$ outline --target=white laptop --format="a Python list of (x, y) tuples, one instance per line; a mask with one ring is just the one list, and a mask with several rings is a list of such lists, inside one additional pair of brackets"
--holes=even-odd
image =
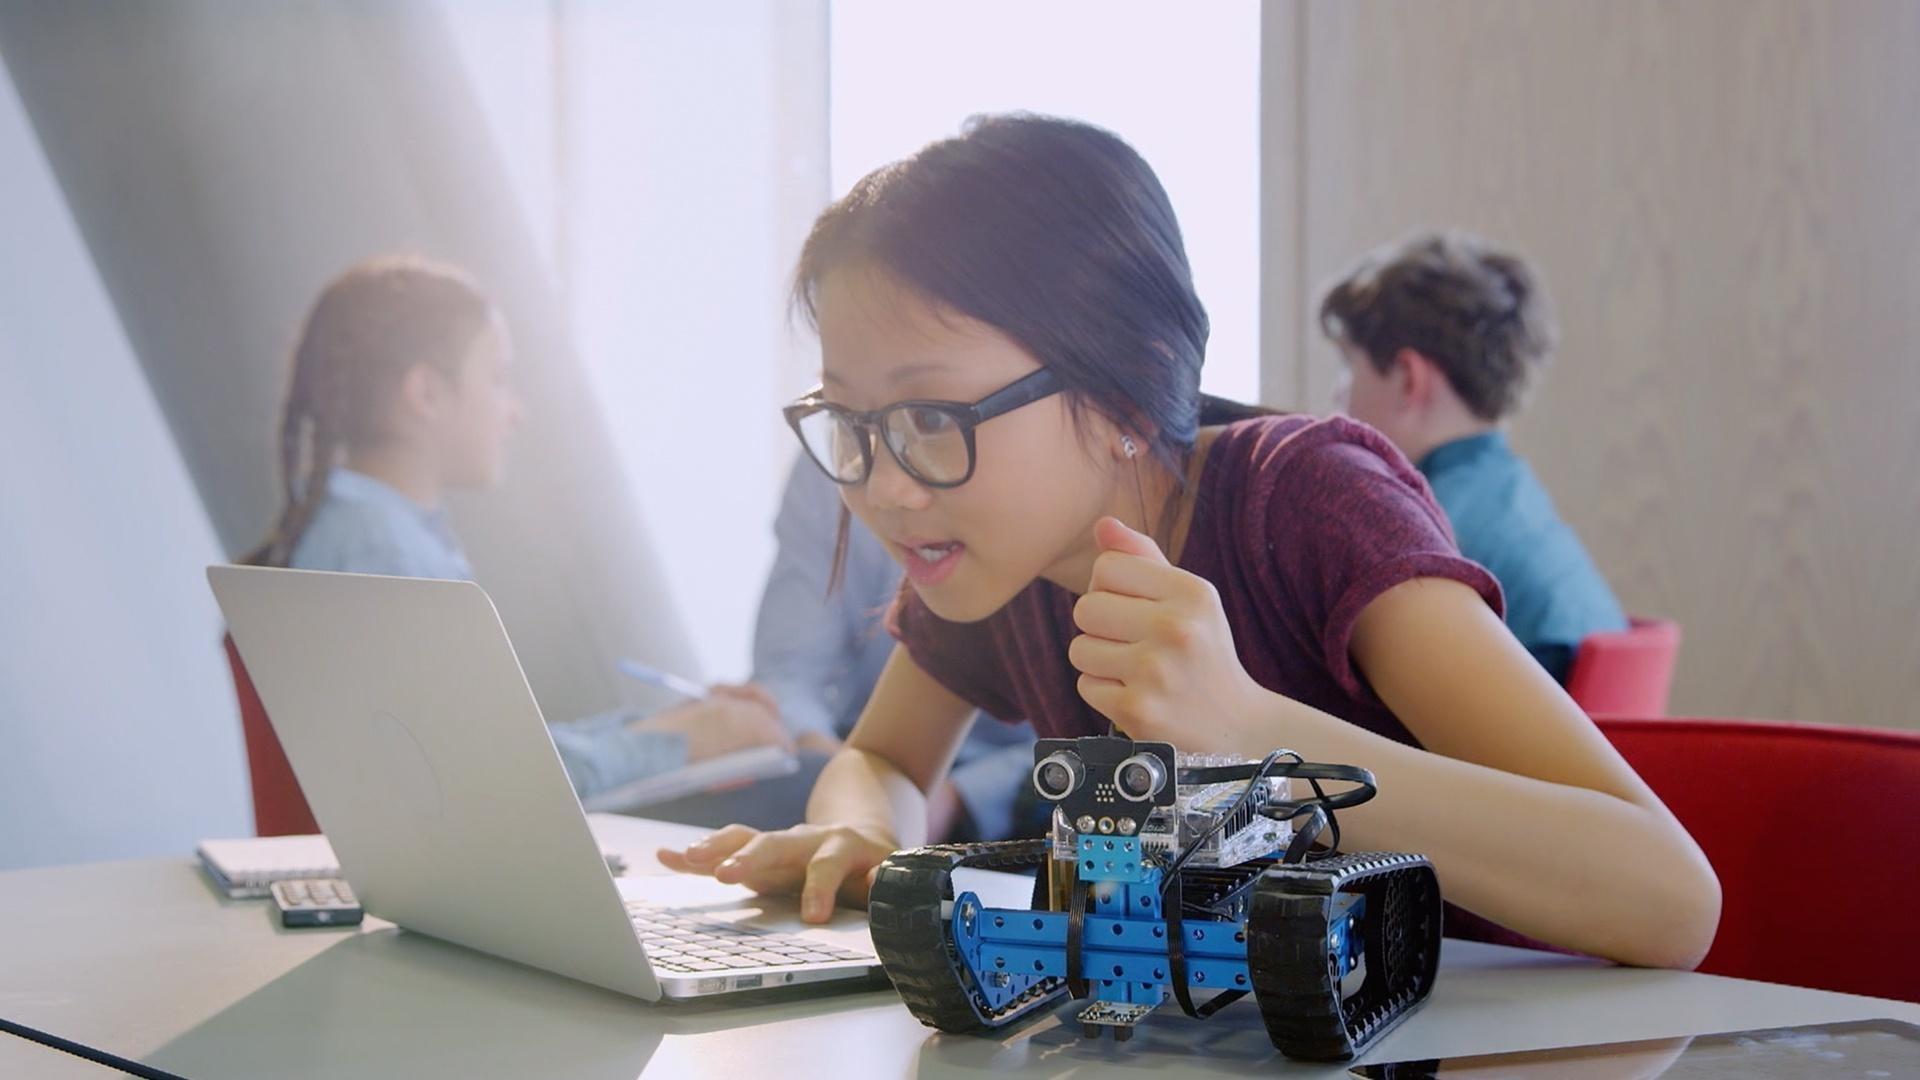
[(275, 731), (347, 879), (368, 912), (414, 931), (650, 1001), (870, 976), (878, 969), (864, 917), (844, 911), (825, 927), (808, 927), (790, 901), (756, 900), (684, 906), (691, 896), (714, 897), (715, 885), (680, 876), (614, 879), (605, 863), (491, 599), (474, 583), (214, 565), (207, 576)]

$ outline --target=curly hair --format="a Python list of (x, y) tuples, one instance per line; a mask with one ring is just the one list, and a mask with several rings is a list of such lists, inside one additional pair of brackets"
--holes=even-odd
[(1367, 256), (1324, 297), (1319, 312), (1320, 327), (1330, 339), (1358, 348), (1383, 375), (1401, 349), (1413, 349), (1437, 364), (1466, 406), (1480, 419), (1494, 422), (1515, 412), (1522, 403), (1534, 372), (1548, 361), (1557, 340), (1550, 302), (1536, 273), (1520, 257), (1500, 251), (1467, 233), (1444, 231), (1417, 235)]

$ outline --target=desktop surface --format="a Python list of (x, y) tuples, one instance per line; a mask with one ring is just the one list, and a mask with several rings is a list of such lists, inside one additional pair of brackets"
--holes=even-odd
[[(0, 1016), (189, 1077), (572, 1077), (611, 1080), (641, 1076), (940, 1077), (1002, 1072), (1051, 1076), (1089, 1071), (1176, 1076), (1233, 1075), (1257, 1069), (1284, 1075), (1345, 1077), (1345, 1068), (1290, 1063), (1276, 1057), (1253, 1007), (1237, 1005), (1204, 1022), (1162, 1008), (1129, 1043), (1080, 1042), (1070, 1007), (991, 1037), (945, 1036), (918, 1025), (890, 990), (819, 991), (754, 1000), (652, 1005), (403, 931), (371, 918), (358, 930), (287, 930), (277, 924), (271, 903), (227, 900), (183, 857), (0, 873)], [(1675, 972), (1624, 969), (1576, 958), (1449, 940), (1433, 999), (1361, 1060), (1383, 1062), (1885, 1017), (1920, 1024), (1918, 1005)], [(652, 848), (699, 834), (683, 827), (594, 814), (595, 834), (639, 873), (660, 873)], [(43, 1047), (0, 1045), (0, 1075), (92, 1076), (101, 1070), (75, 1058), (64, 1073)]]

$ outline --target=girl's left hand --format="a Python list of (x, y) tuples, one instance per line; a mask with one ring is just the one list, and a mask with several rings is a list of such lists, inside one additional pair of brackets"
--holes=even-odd
[(1248, 675), (1238, 658), (1218, 592), (1209, 581), (1172, 565), (1151, 538), (1108, 516), (1096, 523), (1095, 538), (1102, 550), (1095, 562), (1088, 590), (1075, 604), (1074, 620), (1081, 633), (1070, 644), (1068, 657), (1079, 673), (1078, 690), (1083, 699), (1134, 739), (1172, 742), (1191, 752), (1233, 752), (1241, 749), (1239, 733), (1250, 725), (1266, 692)]

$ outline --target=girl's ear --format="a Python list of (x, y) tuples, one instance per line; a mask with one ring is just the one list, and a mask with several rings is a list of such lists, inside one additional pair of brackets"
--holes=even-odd
[(1151, 445), (1151, 425), (1143, 425), (1147, 430), (1134, 426), (1116, 427), (1111, 436), (1110, 447), (1113, 458), (1119, 463), (1142, 462), (1149, 456)]
[(444, 409), (447, 395), (446, 380), (427, 363), (417, 363), (409, 367), (400, 384), (398, 406), (402, 415), (428, 421), (436, 420)]
[(1123, 462), (1144, 460), (1148, 457), (1158, 430), (1157, 426), (1145, 415), (1136, 413), (1122, 421), (1116, 421), (1114, 448), (1117, 459)]

